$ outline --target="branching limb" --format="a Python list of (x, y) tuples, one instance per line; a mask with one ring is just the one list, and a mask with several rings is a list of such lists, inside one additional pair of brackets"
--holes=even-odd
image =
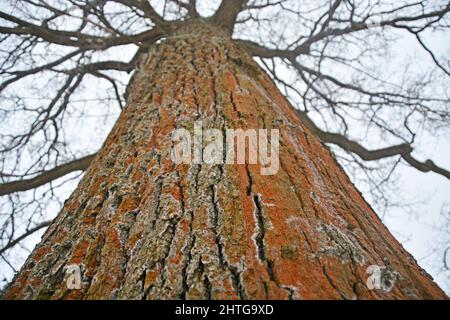
[(45, 221), (38, 224), (34, 227), (26, 231), (21, 235), (14, 239), (10, 241), (4, 246), (0, 249), (0, 255), (1, 255), (9, 249), (13, 248), (13, 247), (26, 238), (30, 236), (36, 232), (50, 225), (52, 221), (48, 220), (49, 221)]
[(244, 6), (248, 0), (226, 0), (222, 1), (218, 9), (212, 18), (216, 25), (221, 26), (225, 30), (231, 35), (233, 32), (235, 23), (238, 15), (242, 10)]
[(41, 173), (34, 178), (26, 179), (0, 184), (0, 196), (10, 194), (14, 192), (24, 191), (33, 189), (43, 185), (64, 176), (65, 175), (72, 172), (82, 170), (86, 170), (92, 161), (96, 154), (92, 154), (56, 167), (50, 170)]
[(346, 151), (356, 154), (362, 159), (366, 161), (372, 161), (394, 156), (400, 156), (413, 167), (423, 172), (429, 172), (431, 171), (450, 179), (450, 172), (437, 166), (430, 160), (426, 160), (424, 163), (417, 160), (411, 155), (413, 148), (408, 144), (402, 144), (385, 148), (373, 150), (368, 150), (360, 144), (347, 138), (347, 137), (337, 133), (330, 133), (322, 130), (316, 126), (312, 120), (308, 117), (307, 113), (299, 110), (296, 111), (303, 123), (325, 143), (329, 143), (337, 145)]

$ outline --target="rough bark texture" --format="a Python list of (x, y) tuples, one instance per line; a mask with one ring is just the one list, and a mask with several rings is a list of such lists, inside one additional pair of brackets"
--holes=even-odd
[[(142, 59), (128, 90), (128, 103), (109, 136), (80, 183), (6, 292), (5, 298), (84, 299), (314, 299), (397, 299), (445, 298), (445, 294), (393, 237), (351, 182), (328, 150), (302, 123), (293, 109), (264, 72), (224, 34), (200, 24), (177, 32), (152, 48)], [(205, 128), (280, 128), (280, 170), (275, 176), (261, 176), (258, 165), (174, 165), (170, 159), (172, 130), (176, 128), (192, 129), (194, 121), (200, 118)], [(370, 290), (366, 287), (367, 267), (371, 265), (386, 266), (386, 276), (398, 275), (392, 291)], [(83, 282), (81, 290), (68, 290), (64, 278), (64, 265), (81, 265)]]

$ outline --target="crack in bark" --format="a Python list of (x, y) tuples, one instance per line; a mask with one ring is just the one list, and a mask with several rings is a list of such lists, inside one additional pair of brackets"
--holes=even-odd
[(333, 281), (327, 271), (325, 265), (322, 265), (322, 271), (325, 277), (329, 283), (338, 293), (341, 297), (342, 299), (347, 300), (352, 300), (352, 299), (345, 295)]
[(211, 300), (212, 294), (212, 286), (210, 281), (206, 273), (205, 272), (204, 263), (203, 265), (202, 257), (200, 257), (199, 262), (199, 269), (198, 267), (200, 277), (203, 278), (203, 282), (205, 289), (206, 300)]
[(238, 271), (238, 268), (234, 266), (230, 265), (228, 265), (228, 267), (231, 273), (232, 277), (232, 284), (238, 295), (239, 299), (244, 300), (248, 299), (247, 298), (247, 294), (246, 296), (245, 290), (241, 277), (242, 273)]
[(189, 241), (189, 247), (187, 251), (187, 259), (183, 267), (181, 272), (182, 274), (182, 291), (180, 294), (180, 299), (184, 300), (186, 299), (186, 295), (189, 290), (188, 279), (187, 269), (192, 259), (192, 250), (195, 244), (196, 240), (196, 238), (194, 234), (192, 234), (192, 226), (193, 216), (192, 212), (190, 212), (190, 216), (191, 218), (189, 226), (189, 238), (188, 243)]
[(213, 211), (212, 220), (212, 227), (215, 237), (215, 241), (218, 249), (218, 253), (219, 263), (222, 269), (225, 269), (225, 266), (223, 250), (223, 246), (221, 237), (219, 233), (219, 212), (217, 194), (216, 185), (211, 185), (210, 187), (211, 195), (211, 199)]
[[(255, 241), (257, 245), (259, 259), (266, 262), (268, 271), (272, 279), (273, 273), (271, 266), (270, 268), (265, 253), (264, 241), (265, 233), (265, 221), (260, 197), (251, 193), (253, 203), (255, 208), (254, 213), (256, 219), (258, 232), (255, 237)], [(250, 191), (251, 189), (253, 187), (250, 187)]]
[(163, 180), (165, 179), (161, 176), (158, 176), (157, 180), (156, 178), (156, 191), (155, 189), (156, 197), (155, 216), (154, 220), (152, 222), (152, 229), (154, 229), (156, 223), (159, 217), (162, 192)]
[(210, 185), (213, 207), (213, 231), (215, 235), (215, 241), (218, 249), (218, 253), (219, 263), (223, 270), (229, 269), (231, 276), (232, 284), (237, 294), (240, 299), (245, 299), (246, 295), (244, 289), (241, 279), (241, 274), (238, 270), (238, 268), (230, 264), (225, 257), (223, 243), (222, 239), (220, 235), (219, 214), (218, 198), (217, 195), (216, 185)]

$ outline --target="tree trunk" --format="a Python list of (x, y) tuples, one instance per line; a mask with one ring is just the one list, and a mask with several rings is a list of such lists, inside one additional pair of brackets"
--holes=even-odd
[[(5, 298), (98, 299), (395, 299), (446, 298), (445, 294), (417, 264), (390, 233), (354, 186), (328, 150), (302, 123), (294, 110), (270, 79), (248, 55), (219, 31), (201, 24), (175, 32), (159, 45), (153, 45), (142, 59), (127, 91), (127, 105), (89, 169), (6, 292)], [(175, 128), (186, 128), (191, 131), (195, 120), (202, 120), (204, 128), (280, 129), (280, 169), (276, 175), (261, 175), (259, 164), (188, 165), (172, 163), (170, 156), (172, 145), (171, 136)], [(80, 267), (82, 283), (79, 289), (68, 289), (66, 267), (71, 265)], [(371, 287), (367, 281), (374, 269), (378, 270), (380, 284)]]

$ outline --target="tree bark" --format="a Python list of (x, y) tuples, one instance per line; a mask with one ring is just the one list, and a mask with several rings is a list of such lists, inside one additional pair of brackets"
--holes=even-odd
[[(236, 46), (226, 34), (202, 24), (184, 28), (174, 33), (143, 56), (128, 88), (127, 104), (110, 134), (81, 181), (3, 296), (8, 299), (332, 299), (420, 299), (447, 298), (443, 292), (389, 232), (337, 163), (330, 152), (302, 122), (293, 108), (268, 77), (244, 50)], [(191, 129), (195, 120), (203, 120), (203, 128), (263, 128), (280, 130), (280, 171), (274, 176), (260, 175), (260, 165), (208, 165), (204, 164), (176, 165), (170, 160), (171, 134), (175, 128)], [(383, 280), (392, 290), (369, 289), (366, 283), (368, 277), (367, 268), (372, 265), (383, 267)], [(80, 266), (82, 279), (81, 289), (67, 289), (64, 267), (74, 264)]]

